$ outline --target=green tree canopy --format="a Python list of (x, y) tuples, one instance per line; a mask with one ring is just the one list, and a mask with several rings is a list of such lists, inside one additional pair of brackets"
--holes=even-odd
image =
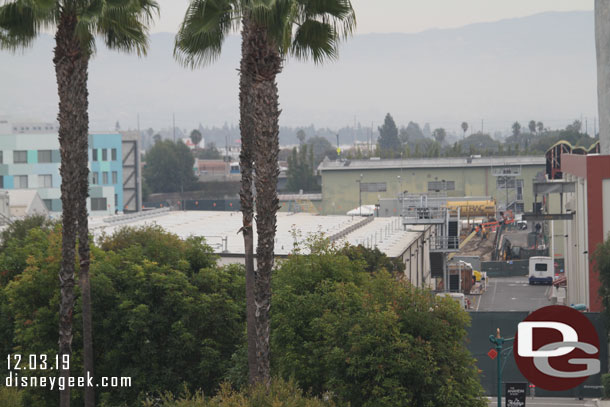
[(146, 182), (154, 192), (173, 192), (190, 189), (196, 184), (196, 178), (193, 171), (194, 159), (188, 147), (180, 141), (176, 143), (169, 140), (164, 140), (156, 143), (146, 154), (144, 159), (146, 163), (143, 173)]
[(599, 295), (601, 296), (604, 307), (604, 313), (607, 321), (610, 322), (610, 235), (606, 237), (603, 243), (599, 244), (595, 250), (593, 258), (595, 262), (595, 266), (599, 274), (601, 285), (599, 291)]
[(388, 113), (385, 117), (383, 126), (379, 127), (379, 136), (378, 140), (379, 146), (385, 156), (393, 157), (400, 153), (401, 149), (401, 143), (398, 137), (398, 129), (392, 116)]
[(444, 128), (438, 128), (434, 130), (432, 134), (434, 139), (441, 145), (445, 142), (446, 136), (446, 132)]
[[(341, 406), (348, 404), (354, 407), (443, 406), (483, 407), (487, 403), (481, 398), (482, 392), (473, 358), (465, 347), (466, 327), (469, 323), (469, 316), (454, 300), (435, 297), (432, 292), (416, 289), (405, 282), (394, 279), (374, 260), (368, 261), (356, 255), (353, 260), (337, 249), (330, 248), (324, 242), (314, 241), (310, 246), (311, 256), (296, 255), (281, 264), (274, 277), (274, 299), (272, 339), (274, 365), (281, 376), (294, 378), (302, 389), (311, 390), (315, 396), (330, 392)], [(370, 272), (371, 264), (376, 270)]]
[(203, 138), (203, 137), (200, 131), (196, 129), (194, 129), (190, 134), (190, 138), (192, 142), (195, 146), (198, 146), (201, 141)]
[(317, 179), (315, 175), (316, 170), (313, 149), (309, 148), (307, 144), (303, 144), (298, 149), (293, 147), (292, 154), (288, 158), (287, 187), (287, 191), (293, 192), (297, 192), (301, 190), (305, 192), (316, 192), (320, 191), (320, 187), (317, 182)]
[(536, 125), (536, 121), (532, 120), (529, 121), (528, 126), (530, 133), (535, 133), (536, 131), (537, 126)]
[(198, 149), (195, 153), (196, 157), (200, 159), (207, 160), (213, 160), (222, 158), (221, 154), (214, 142), (209, 142), (204, 149)]
[[(96, 335), (95, 358), (96, 376), (124, 376), (132, 378), (132, 387), (102, 390), (99, 399), (103, 406), (141, 405), (141, 400), (167, 390), (177, 394), (186, 388), (192, 392), (199, 388), (209, 394), (214, 392), (232, 364), (232, 356), (244, 342), (245, 309), (243, 268), (239, 266), (218, 267), (211, 248), (198, 236), (183, 240), (155, 226), (151, 227), (121, 229), (112, 235), (102, 238), (101, 247), (92, 246), (91, 284), (92, 288), (93, 326)], [(9, 283), (0, 285), (0, 349), (6, 353), (45, 354), (52, 360), (57, 352), (57, 324), (59, 303), (57, 271), (60, 263), (61, 229), (50, 230), (32, 229), (21, 243), (26, 266), (17, 271)], [(57, 393), (41, 388), (30, 388), (24, 393), (24, 407), (57, 407)], [(74, 352), (71, 360), (76, 372), (82, 365), (81, 334), (79, 329), (75, 331)], [(5, 251), (0, 254), (0, 269), (13, 266), (6, 256), (9, 252)], [(78, 290), (74, 319), (79, 322), (82, 308)], [(73, 394), (76, 405), (82, 405), (81, 390)], [(24, 373), (48, 375), (47, 371)]]
[(331, 144), (326, 137), (316, 136), (308, 139), (308, 144), (312, 150), (314, 155), (314, 161), (316, 168), (322, 162), (325, 157), (327, 157), (331, 160), (334, 160), (338, 158), (336, 147)]
[(299, 142), (301, 145), (305, 142), (306, 136), (306, 134), (304, 130), (303, 129), (299, 129), (297, 132), (297, 138)]
[(521, 133), (521, 126), (519, 122), (514, 122), (512, 126), (512, 135), (516, 137), (520, 135)]
[(461, 127), (463, 131), (463, 137), (465, 138), (466, 131), (468, 130), (469, 126), (467, 122), (462, 122), (461, 125)]

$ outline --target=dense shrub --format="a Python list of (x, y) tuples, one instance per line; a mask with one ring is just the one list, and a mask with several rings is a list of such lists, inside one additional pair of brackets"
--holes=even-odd
[(14, 388), (9, 388), (0, 386), (0, 406), (5, 407), (25, 407), (22, 403), (22, 392)]
[[(102, 248), (92, 247), (91, 279), (95, 365), (95, 376), (110, 376), (131, 377), (132, 387), (97, 393), (102, 405), (134, 405), (147, 396), (162, 390), (176, 392), (183, 388), (212, 392), (217, 388), (231, 363), (231, 357), (243, 341), (245, 320), (244, 280), (242, 267), (237, 266), (217, 267), (210, 248), (199, 238), (183, 240), (158, 228), (121, 229), (116, 235), (103, 238)], [(46, 354), (52, 359), (57, 351), (59, 295), (58, 271), (60, 265), (61, 235), (59, 230), (48, 231), (32, 230), (21, 244), (27, 265), (7, 285), (0, 287), (0, 310), (10, 317), (11, 338), (3, 336), (2, 346), (26, 354)], [(74, 313), (72, 375), (80, 375), (82, 371), (81, 299), (76, 287), (77, 300)], [(34, 389), (24, 392), (24, 403), (29, 407), (57, 405), (58, 394), (47, 389)], [(6, 257), (0, 257), (0, 269), (11, 267), (11, 263), (1, 263)], [(78, 405), (82, 393), (76, 389), (73, 393)]]
[(337, 250), (317, 245), (310, 256), (294, 256), (282, 263), (275, 275), (273, 283), (272, 324), (273, 369), (284, 378), (294, 378), (303, 389), (317, 395), (331, 393), (339, 405), (349, 403), (352, 407), (415, 406), (485, 406), (481, 397), (482, 391), (473, 359), (464, 345), (469, 317), (454, 301), (438, 299), (428, 291), (419, 290), (406, 283), (398, 282), (384, 270), (368, 273), (366, 262), (354, 262)]
[(609, 397), (610, 399), (610, 373), (605, 373), (607, 374), (603, 374), (601, 378), (602, 380), (603, 392), (604, 398), (608, 399)]
[(240, 391), (235, 391), (227, 384), (222, 385), (220, 390), (216, 396), (212, 397), (206, 397), (202, 392), (194, 395), (187, 394), (181, 397), (175, 398), (170, 394), (164, 396), (157, 400), (148, 400), (144, 403), (144, 407), (331, 407), (334, 405), (331, 401), (303, 395), (301, 390), (296, 386), (294, 382), (286, 382), (279, 379), (273, 381), (269, 389), (263, 386), (258, 386)]

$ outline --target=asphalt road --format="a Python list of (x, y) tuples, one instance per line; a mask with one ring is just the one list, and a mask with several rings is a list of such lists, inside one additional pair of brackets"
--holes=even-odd
[[(533, 399), (528, 397), (525, 402), (526, 407), (551, 407), (555, 406), (560, 407), (577, 407), (581, 406), (588, 407), (594, 407), (597, 405), (591, 400), (580, 400), (569, 398), (535, 398)], [(490, 398), (488, 406), (493, 407), (497, 407), (497, 402), (495, 397), (492, 401)], [(502, 404), (506, 403), (503, 397)]]
[(486, 292), (479, 296), (472, 297), (474, 311), (532, 311), (551, 304), (547, 297), (552, 287), (544, 285), (534, 285), (530, 286), (526, 277), (499, 277), (497, 278), (489, 278)]

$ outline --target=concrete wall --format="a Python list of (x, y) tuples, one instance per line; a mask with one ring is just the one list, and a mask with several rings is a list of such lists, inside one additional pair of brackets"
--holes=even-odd
[(569, 221), (565, 221), (567, 229), (568, 236), (565, 240), (565, 249), (564, 249), (568, 289), (567, 294), (567, 300), (568, 304), (585, 304), (589, 308), (589, 283), (588, 279), (589, 273), (587, 226), (588, 216), (588, 209), (586, 204), (587, 194), (587, 185), (586, 179), (569, 174), (564, 174), (565, 180), (575, 182), (576, 189), (574, 193), (568, 195), (567, 205), (566, 209), (575, 212), (574, 220)]
[(405, 266), (405, 278), (411, 282), (415, 286), (422, 288), (436, 289), (436, 281), (431, 276), (429, 244), (430, 236), (432, 232), (431, 228), (427, 228), (404, 252), (400, 257)]
[[(343, 214), (359, 205), (359, 189), (357, 181), (362, 173), (362, 183), (385, 182), (387, 191), (383, 192), (362, 192), (362, 205), (376, 204), (382, 198), (396, 198), (401, 191), (407, 191), (411, 193), (423, 193), (428, 192), (428, 181), (455, 181), (455, 190), (446, 192), (448, 196), (493, 196), (501, 207), (505, 204), (506, 196), (505, 191), (496, 189), (496, 178), (491, 173), (491, 167), (464, 167), (460, 168), (406, 168), (402, 170), (398, 168), (385, 169), (343, 170), (322, 170), (322, 192), (323, 198), (322, 213), (326, 215), (335, 214)], [(538, 173), (546, 171), (544, 165), (522, 166), (522, 174), (518, 179), (524, 180), (523, 197), (526, 211), (531, 211), (533, 199), (533, 181)]]

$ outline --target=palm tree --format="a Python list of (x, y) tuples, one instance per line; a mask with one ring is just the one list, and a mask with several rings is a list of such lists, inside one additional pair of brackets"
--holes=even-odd
[[(134, 51), (141, 55), (146, 52), (148, 24), (152, 21), (153, 14), (158, 8), (155, 0), (99, 0), (95, 1), (73, 0), (36, 1), (10, 0), (0, 7), (0, 47), (15, 50), (29, 46), (42, 30), (54, 29), (56, 42), (53, 61), (55, 67), (59, 99), (59, 137), (61, 160), (60, 174), (62, 178), (61, 188), (62, 210), (62, 260), (59, 274), (61, 295), (59, 326), (59, 354), (71, 356), (72, 350), (72, 317), (74, 305), (74, 283), (76, 238), (78, 233), (80, 267), (79, 282), (82, 293), (83, 317), (83, 354), (85, 375), (93, 375), (93, 342), (92, 338), (89, 270), (90, 256), (86, 200), (88, 196), (88, 90), (87, 86), (89, 61), (95, 51), (95, 35), (102, 35), (107, 47), (129, 52)], [(85, 387), (85, 406), (92, 407), (95, 403), (94, 387)], [(70, 406), (70, 387), (60, 392), (60, 407)], [(66, 381), (70, 374), (70, 370), (61, 368), (60, 374)]]
[(203, 137), (200, 131), (196, 129), (194, 129), (190, 134), (190, 138), (195, 147), (196, 148), (197, 148)]
[(529, 124), (528, 122), (528, 127), (531, 134), (534, 134), (536, 131), (536, 121), (532, 120), (530, 120)]
[(467, 122), (462, 122), (461, 125), (461, 127), (463, 131), (463, 137), (465, 140), (465, 134), (468, 129), (468, 127), (469, 127)]
[[(178, 60), (186, 66), (193, 67), (209, 64), (220, 55), (223, 41), (241, 20), (242, 32), (242, 58), (240, 64), (240, 124), (242, 148), (240, 159), (242, 178), (240, 195), (242, 208), (244, 240), (246, 255), (246, 278), (248, 345), (248, 354), (250, 381), (269, 383), (269, 311), (271, 303), (270, 279), (274, 261), (274, 242), (276, 226), (276, 215), (279, 205), (276, 189), (279, 170), (277, 163), (279, 147), (278, 133), (279, 107), (276, 76), (280, 73), (285, 56), (292, 55), (299, 59), (311, 58), (317, 63), (337, 57), (339, 41), (351, 34), (355, 26), (355, 16), (350, 0), (305, 1), (297, 0), (191, 0), (176, 40), (174, 53)], [(258, 237), (256, 274), (253, 265), (253, 211), (252, 178), (256, 189), (256, 222)]]

